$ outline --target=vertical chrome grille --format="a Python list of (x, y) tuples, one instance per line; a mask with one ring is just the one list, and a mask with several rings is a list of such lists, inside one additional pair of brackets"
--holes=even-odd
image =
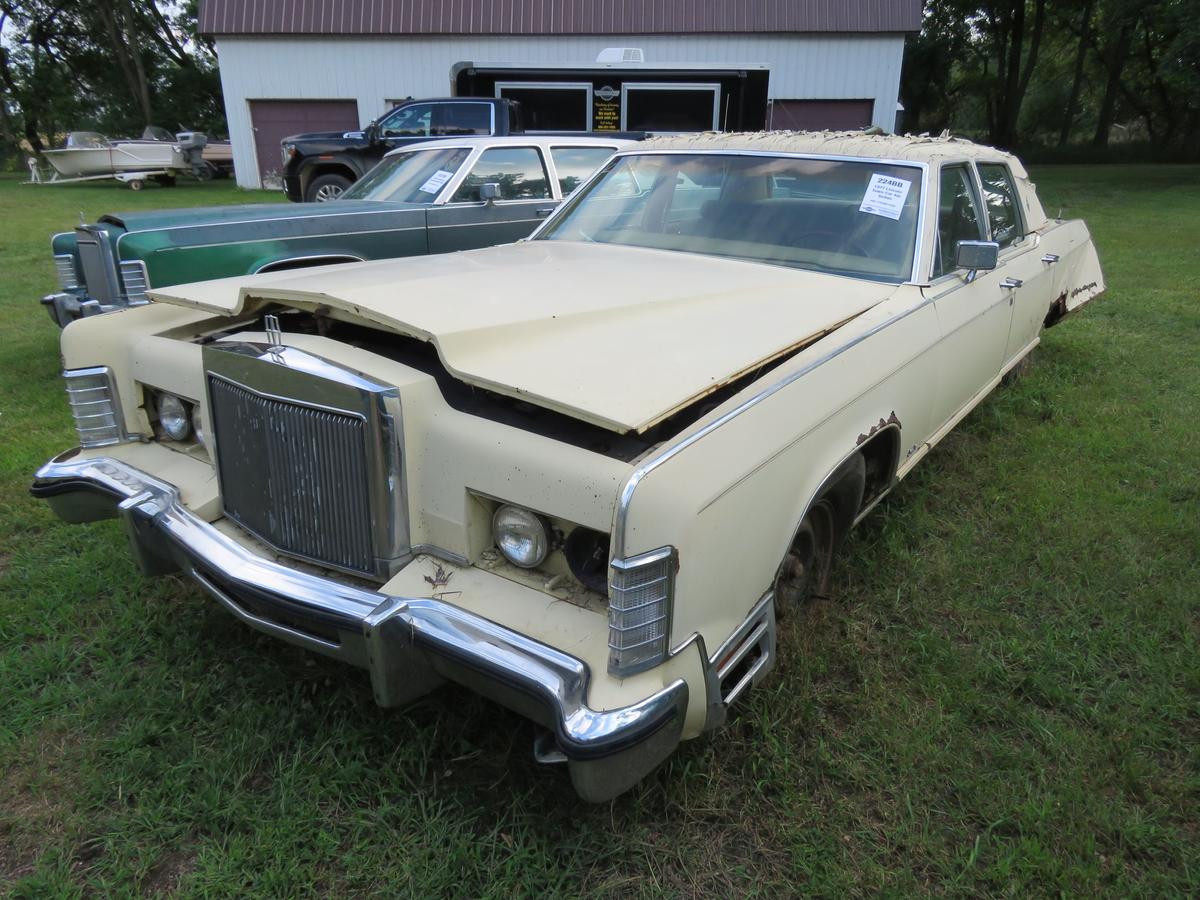
[(60, 285), (64, 290), (76, 290), (80, 285), (73, 256), (69, 254), (56, 254), (53, 259)]
[(142, 260), (123, 260), (119, 264), (121, 278), (126, 299), (133, 303), (137, 303), (148, 300), (146, 293), (150, 286), (146, 266)]
[(280, 552), (330, 567), (384, 581), (411, 558), (403, 465), (401, 406), (397, 388), (284, 344), (285, 336), (277, 330), (266, 342), (215, 342), (203, 348), (211, 431), (207, 443), (216, 465), (226, 517)]
[(209, 385), (214, 433), (217, 442), (219, 473), (226, 515), (283, 552), (365, 574), (375, 574), (369, 475), (366, 442), (366, 422), (360, 417), (263, 396), (213, 376)]

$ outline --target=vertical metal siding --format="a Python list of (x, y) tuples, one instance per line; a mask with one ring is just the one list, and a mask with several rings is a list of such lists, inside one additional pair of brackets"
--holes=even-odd
[[(384, 113), (390, 100), (410, 96), (444, 96), (451, 92), (450, 67), (458, 61), (493, 62), (509, 61), (537, 65), (564, 65), (594, 60), (599, 50), (612, 45), (612, 37), (562, 36), (558, 37), (464, 36), (437, 35), (421, 37), (222, 37), (217, 40), (221, 76), (239, 186), (259, 187), (249, 108), (251, 99), (357, 99), (361, 125)], [(783, 99), (874, 99), (873, 123), (888, 130), (893, 128), (904, 42), (903, 35), (847, 35), (686, 34), (625, 36), (621, 43), (645, 49), (647, 61), (655, 63), (694, 63), (707, 60), (725, 66), (760, 64), (770, 68), (769, 97)], [(633, 0), (602, 0), (616, 6)], [(311, 5), (315, 0), (294, 0)]]

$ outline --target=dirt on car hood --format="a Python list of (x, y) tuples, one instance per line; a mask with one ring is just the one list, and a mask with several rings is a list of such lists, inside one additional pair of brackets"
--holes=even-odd
[(326, 305), (390, 330), (434, 343), (446, 370), (462, 381), (570, 415), (617, 432), (641, 432), (734, 379), (829, 332), (890, 296), (897, 287), (788, 268), (684, 253), (598, 244), (535, 241), (460, 253), (334, 266), (173, 286), (150, 292), (155, 300), (230, 315), (251, 311), (262, 303), (279, 303), (305, 309)]

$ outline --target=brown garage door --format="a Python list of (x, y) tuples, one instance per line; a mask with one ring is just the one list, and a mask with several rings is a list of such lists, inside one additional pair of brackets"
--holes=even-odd
[(265, 179), (271, 176), (279, 177), (281, 164), (280, 143), (283, 138), (298, 133), (320, 131), (349, 131), (359, 128), (357, 104), (355, 100), (250, 100), (250, 110), (260, 177)]
[(865, 128), (871, 124), (874, 102), (870, 100), (772, 100), (770, 128), (792, 130), (845, 130)]

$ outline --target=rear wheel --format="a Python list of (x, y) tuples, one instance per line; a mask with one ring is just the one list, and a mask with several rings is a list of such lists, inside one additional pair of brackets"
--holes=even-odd
[(316, 177), (310, 183), (306, 192), (305, 198), (307, 202), (325, 202), (338, 199), (352, 183), (351, 179), (343, 175), (330, 173)]
[(139, 191), (143, 189), (145, 185), (144, 179), (131, 179), (128, 183), (131, 190), (135, 191)]

